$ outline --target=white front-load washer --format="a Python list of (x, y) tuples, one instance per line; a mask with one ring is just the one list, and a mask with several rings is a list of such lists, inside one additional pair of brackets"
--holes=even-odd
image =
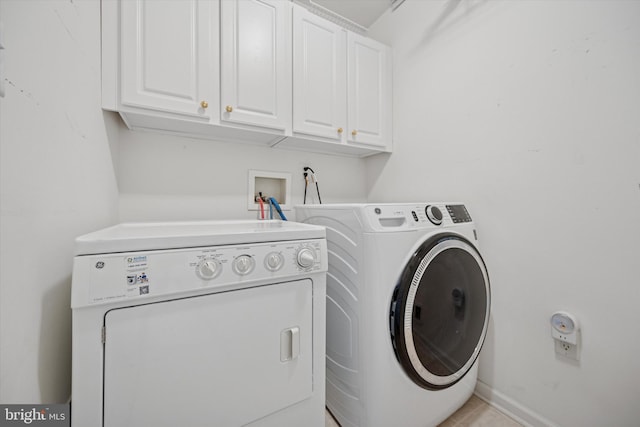
[(325, 426), (325, 292), (327, 263), (324, 227), (282, 221), (223, 221), (218, 222), (146, 223), (122, 224), (80, 237), (76, 240), (72, 287), (73, 330), (72, 393), (72, 424), (77, 427), (242, 426)]
[(340, 204), (306, 205), (296, 207), (296, 219), (302, 222), (325, 226), (327, 230), (329, 268), (327, 276), (327, 406), (341, 426), (384, 427), (392, 426), (413, 427), (435, 426), (453, 413), (471, 396), (477, 381), (477, 360), (487, 331), (490, 309), (490, 288), (487, 270), (478, 248), (474, 224), (465, 206), (460, 203), (413, 203), (409, 204)]

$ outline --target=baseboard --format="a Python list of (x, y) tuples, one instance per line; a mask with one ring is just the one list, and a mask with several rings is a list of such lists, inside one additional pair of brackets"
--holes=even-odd
[(539, 414), (536, 413), (486, 384), (478, 380), (474, 393), (481, 399), (485, 401), (489, 404), (526, 427), (559, 427), (558, 425), (548, 420)]

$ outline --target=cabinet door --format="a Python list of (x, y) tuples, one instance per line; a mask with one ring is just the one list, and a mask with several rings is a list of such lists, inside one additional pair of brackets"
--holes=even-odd
[(293, 29), (294, 33), (293, 80), (293, 132), (333, 139), (344, 143), (347, 126), (346, 113), (347, 94), (346, 89), (346, 45), (347, 37), (344, 29), (311, 13), (300, 7), (295, 7), (294, 12)]
[(348, 58), (348, 138), (349, 142), (379, 146), (383, 149), (390, 150), (391, 138), (392, 109), (391, 102), (391, 57), (389, 48), (377, 42), (354, 33), (349, 33), (348, 42), (349, 53)]
[(214, 30), (217, 26), (218, 10), (214, 2), (203, 0), (128, 0), (120, 2), (121, 24), (120, 48), (121, 52), (121, 104), (125, 106), (146, 108), (159, 111), (207, 118), (210, 111), (203, 102), (217, 98), (217, 37)]
[(290, 129), (291, 115), (291, 86), (290, 20), (291, 6), (290, 2), (275, 0), (221, 0), (221, 120), (225, 122), (254, 125), (281, 130)]

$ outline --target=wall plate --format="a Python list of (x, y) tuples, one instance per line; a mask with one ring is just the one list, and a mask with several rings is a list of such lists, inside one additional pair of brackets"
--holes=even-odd
[(291, 173), (267, 171), (249, 170), (248, 177), (248, 184), (247, 207), (248, 211), (259, 211), (260, 205), (256, 200), (257, 193), (262, 192), (264, 198), (274, 197), (279, 204), (282, 210), (291, 210)]

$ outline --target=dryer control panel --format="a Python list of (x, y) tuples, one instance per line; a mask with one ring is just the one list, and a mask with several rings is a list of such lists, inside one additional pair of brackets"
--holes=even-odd
[(72, 307), (109, 303), (115, 301), (182, 293), (207, 289), (223, 291), (257, 285), (266, 281), (295, 279), (302, 276), (327, 270), (326, 239), (312, 239), (280, 242), (150, 251), (80, 256), (74, 258), (74, 280), (85, 283), (82, 294), (73, 296)]

